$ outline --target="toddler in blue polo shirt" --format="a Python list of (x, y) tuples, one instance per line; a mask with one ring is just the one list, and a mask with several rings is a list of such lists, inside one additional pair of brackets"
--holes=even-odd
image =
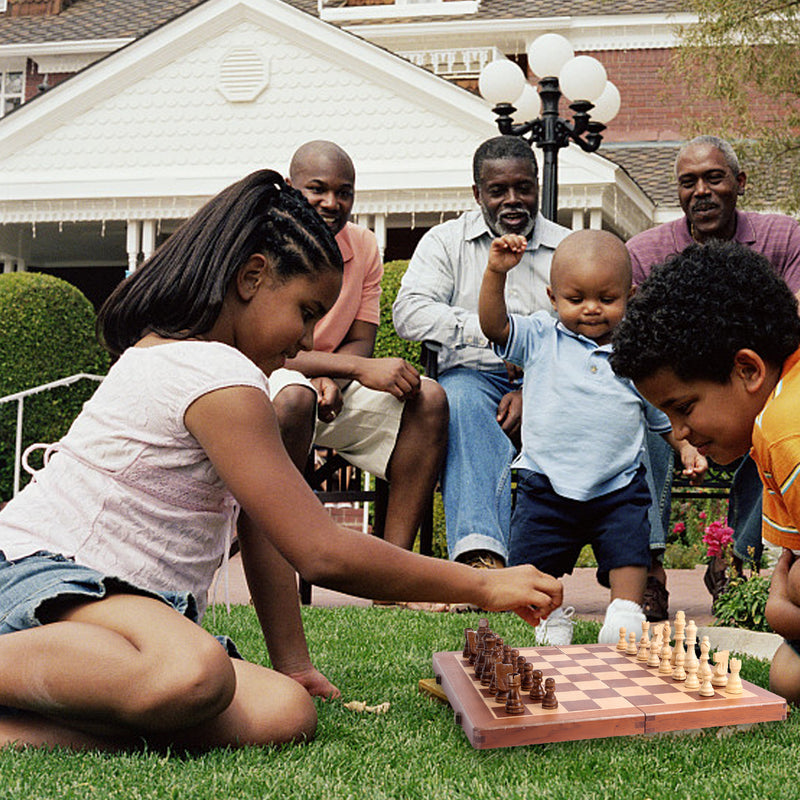
[[(707, 469), (707, 461), (687, 442), (674, 439), (668, 417), (644, 401), (630, 381), (616, 377), (609, 364), (612, 332), (623, 318), (632, 289), (630, 258), (622, 241), (609, 232), (583, 229), (570, 234), (557, 248), (552, 259), (548, 295), (558, 318), (543, 310), (527, 316), (508, 315), (504, 295), (507, 273), (519, 263), (526, 245), (524, 237), (510, 234), (494, 239), (480, 292), (479, 313), (481, 327), (502, 359), (523, 368), (522, 448), (513, 465), (518, 471), (517, 499), (511, 522), (508, 565), (529, 563), (556, 577), (572, 572), (583, 546), (591, 543), (596, 559), (598, 583), (610, 589), (610, 603), (597, 641), (611, 643), (618, 641), (620, 627), (637, 632), (645, 618), (641, 605), (650, 561), (648, 511), (651, 501), (642, 461), (645, 427), (662, 434), (681, 456), (685, 475), (698, 482)], [(571, 610), (559, 608), (536, 631), (536, 644), (568, 644), (571, 640)]]

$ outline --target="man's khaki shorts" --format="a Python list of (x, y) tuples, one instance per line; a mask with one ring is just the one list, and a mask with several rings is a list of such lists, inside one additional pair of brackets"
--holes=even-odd
[[(400, 426), (404, 403), (390, 394), (365, 387), (356, 381), (351, 381), (343, 391), (343, 407), (338, 416), (328, 424), (317, 419), (314, 440), (314, 444), (335, 449), (353, 465), (377, 477), (385, 478), (390, 458), (394, 450)], [(281, 389), (289, 385), (305, 385), (316, 393), (310, 381), (300, 373), (292, 370), (278, 369), (269, 377), (270, 395), (274, 399)]]

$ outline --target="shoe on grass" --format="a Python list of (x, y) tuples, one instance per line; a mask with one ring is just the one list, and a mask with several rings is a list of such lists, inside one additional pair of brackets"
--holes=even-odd
[(541, 621), (535, 629), (535, 642), (537, 646), (550, 645), (555, 646), (568, 645), (572, 643), (574, 622), (572, 618), (576, 609), (572, 606), (566, 608), (560, 607), (553, 611), (546, 620)]

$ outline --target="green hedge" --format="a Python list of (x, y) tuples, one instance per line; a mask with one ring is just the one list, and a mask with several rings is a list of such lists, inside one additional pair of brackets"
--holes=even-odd
[[(392, 319), (392, 307), (408, 264), (408, 260), (398, 260), (385, 263), (380, 305), (381, 309), (381, 317), (376, 339), (374, 357), (402, 357), (414, 365), (420, 372), (424, 372), (420, 357), (420, 343), (407, 341), (400, 338), (395, 331)], [(433, 555), (440, 557), (447, 558), (444, 512), (440, 493), (436, 492), (434, 499), (433, 532)]]
[(384, 266), (384, 271), (380, 304), (380, 322), (376, 338), (374, 357), (400, 357), (405, 359), (423, 372), (420, 357), (420, 343), (407, 341), (400, 338), (395, 331), (392, 319), (392, 306), (396, 298), (402, 278), (408, 266), (408, 260), (388, 261)]
[[(12, 273), (0, 275), (0, 397), (5, 396), (81, 372), (106, 374), (110, 358), (97, 342), (94, 333), (95, 315), (92, 305), (80, 291), (67, 282), (51, 276), (35, 273)], [(54, 442), (64, 434), (84, 403), (97, 387), (97, 383), (85, 380), (69, 386), (52, 390), (27, 398), (24, 403), (23, 449), (32, 442)], [(14, 446), (17, 414), (17, 402), (0, 404), (0, 500), (8, 500), (13, 493)]]

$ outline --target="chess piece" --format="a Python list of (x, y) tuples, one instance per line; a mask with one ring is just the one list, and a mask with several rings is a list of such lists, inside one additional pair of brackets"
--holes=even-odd
[(713, 658), (715, 666), (713, 670), (712, 681), (713, 686), (721, 688), (725, 688), (728, 683), (728, 669), (729, 651), (716, 651)]
[(658, 672), (660, 674), (667, 675), (671, 675), (673, 669), (671, 663), (671, 651), (672, 649), (668, 643), (667, 643), (662, 646), (660, 657), (660, 662)]
[(628, 642), (626, 646), (625, 653), (628, 655), (637, 655), (638, 651), (635, 632), (631, 632), (628, 636)]
[(676, 664), (679, 651), (684, 653), (685, 629), (686, 625), (685, 618), (685, 612), (679, 611), (676, 616), (674, 629), (675, 631), (675, 646), (672, 655), (672, 662), (673, 668)]
[(465, 640), (464, 649), (462, 654), (464, 659), (469, 659), (473, 652), (474, 648), (474, 643), (477, 635), (475, 630), (466, 627), (465, 632)]
[(555, 679), (549, 676), (545, 681), (545, 693), (542, 702), (542, 709), (554, 709), (558, 707), (558, 701), (555, 694)]
[(533, 679), (532, 675), (533, 671), (533, 664), (526, 661), (523, 666), (522, 676), (520, 688), (523, 692), (527, 691), (529, 692), (533, 685)]
[(535, 703), (541, 703), (544, 697), (544, 690), (542, 686), (543, 675), (541, 670), (535, 669), (532, 672), (532, 686), (529, 695), (530, 700)]
[(695, 656), (694, 660), (685, 665), (686, 673), (685, 688), (692, 690), (696, 690), (700, 688), (701, 684), (698, 676), (699, 662)]
[(715, 691), (713, 686), (711, 682), (711, 672), (709, 672), (707, 676), (703, 679), (699, 691), (700, 696), (705, 697), (715, 697)]
[(505, 708), (506, 713), (510, 715), (520, 715), (524, 713), (524, 705), (520, 697), (520, 689), (521, 677), (519, 673), (514, 672), (509, 675), (508, 682), (508, 697), (506, 701)]
[(497, 703), (505, 704), (508, 698), (508, 679), (513, 670), (512, 664), (503, 662), (495, 663), (495, 677), (497, 689), (495, 695), (495, 699)]
[(704, 636), (701, 643), (701, 650), (700, 663), (698, 675), (702, 683), (707, 677), (710, 679), (712, 671), (709, 662), (709, 657), (710, 643), (708, 637)]
[(657, 626), (655, 630), (655, 638), (651, 644), (649, 657), (646, 666), (655, 668), (660, 666), (660, 654), (662, 642), (662, 626)]
[(686, 626), (686, 653), (685, 668), (689, 674), (691, 665), (697, 665), (696, 673), (699, 668), (699, 661), (697, 657), (696, 647), (697, 635), (697, 627), (693, 619)]
[(743, 688), (740, 676), (741, 660), (733, 657), (730, 661), (730, 674), (727, 685), (725, 690), (727, 695), (739, 695), (743, 693)]
[(672, 679), (675, 681), (686, 681), (687, 675), (685, 668), (685, 654), (682, 648), (678, 652), (675, 666), (672, 672)]
[(650, 639), (649, 632), (650, 622), (646, 620), (642, 622), (642, 636), (640, 640), (639, 647), (637, 654), (637, 661), (646, 662), (649, 656), (650, 644)]
[(495, 672), (496, 654), (496, 650), (491, 641), (491, 649), (487, 649), (484, 658), (484, 665), (481, 674), (480, 682), (482, 686), (490, 687)]
[(493, 649), (496, 636), (488, 630), (480, 641), (478, 656), (475, 665), (475, 675), (481, 681), (483, 677), (483, 673), (487, 657), (490, 651)]
[(615, 648), (620, 651), (625, 651), (627, 648), (626, 635), (626, 631), (625, 627), (620, 627), (619, 632), (619, 640)]

